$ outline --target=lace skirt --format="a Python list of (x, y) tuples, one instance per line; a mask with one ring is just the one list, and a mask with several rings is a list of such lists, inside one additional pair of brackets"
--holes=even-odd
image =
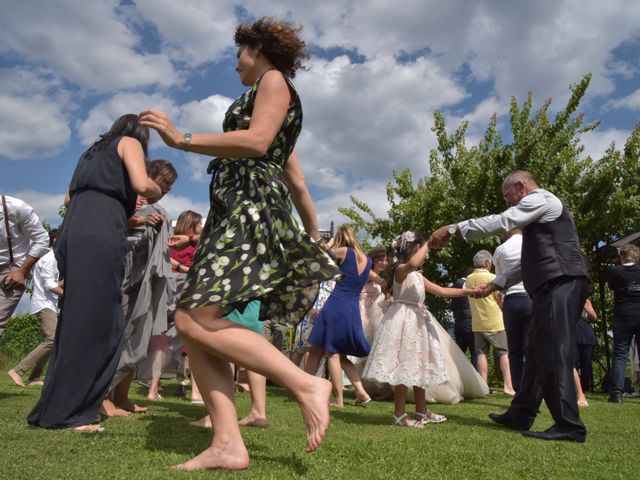
[(377, 331), (363, 374), (363, 378), (393, 385), (401, 385), (424, 388), (445, 383), (450, 381), (439, 337), (430, 321), (435, 321), (428, 310), (400, 303), (394, 303), (389, 307)]

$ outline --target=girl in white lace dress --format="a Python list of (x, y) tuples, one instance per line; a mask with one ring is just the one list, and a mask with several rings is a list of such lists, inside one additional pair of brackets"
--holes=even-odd
[[(423, 428), (425, 423), (440, 423), (447, 420), (444, 416), (433, 413), (426, 408), (425, 390), (428, 386), (443, 384), (449, 381), (449, 376), (438, 334), (433, 324), (435, 320), (424, 304), (426, 291), (435, 295), (449, 297), (459, 297), (474, 293), (469, 289), (458, 289), (442, 287), (431, 282), (423, 276), (420, 270), (429, 250), (428, 245), (420, 235), (412, 231), (407, 231), (395, 239), (392, 245), (394, 249), (393, 269), (393, 302), (386, 312), (378, 329), (363, 374), (365, 378), (387, 383), (393, 386), (395, 407), (394, 420), (395, 425)], [(406, 398), (408, 387), (413, 387), (416, 409), (416, 419), (409, 418), (406, 412)]]

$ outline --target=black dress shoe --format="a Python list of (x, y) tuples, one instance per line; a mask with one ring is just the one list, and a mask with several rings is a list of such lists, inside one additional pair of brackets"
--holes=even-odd
[(608, 402), (612, 403), (616, 403), (620, 404), (623, 403), (622, 394), (620, 393), (611, 393), (608, 399)]
[(499, 424), (515, 430), (522, 431), (526, 431), (530, 428), (533, 423), (533, 419), (529, 417), (517, 417), (508, 411), (506, 413), (502, 414), (491, 413), (488, 415), (491, 420)]
[(541, 432), (522, 431), (523, 436), (545, 440), (558, 441), (572, 441), (581, 443), (585, 443), (586, 435), (582, 433), (567, 433), (558, 431), (553, 427)]

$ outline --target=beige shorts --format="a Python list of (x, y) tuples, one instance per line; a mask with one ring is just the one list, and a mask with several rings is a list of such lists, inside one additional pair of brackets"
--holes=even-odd
[(495, 332), (474, 332), (474, 340), (476, 351), (487, 355), (489, 351), (489, 347), (493, 346), (495, 352), (502, 356), (508, 354), (508, 346), (506, 332), (506, 330)]

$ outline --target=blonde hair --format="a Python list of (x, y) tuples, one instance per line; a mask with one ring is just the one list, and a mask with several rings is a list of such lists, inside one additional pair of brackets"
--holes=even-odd
[(333, 239), (333, 248), (344, 247), (348, 247), (353, 248), (358, 256), (366, 256), (354, 232), (349, 228), (341, 225), (338, 229)]

